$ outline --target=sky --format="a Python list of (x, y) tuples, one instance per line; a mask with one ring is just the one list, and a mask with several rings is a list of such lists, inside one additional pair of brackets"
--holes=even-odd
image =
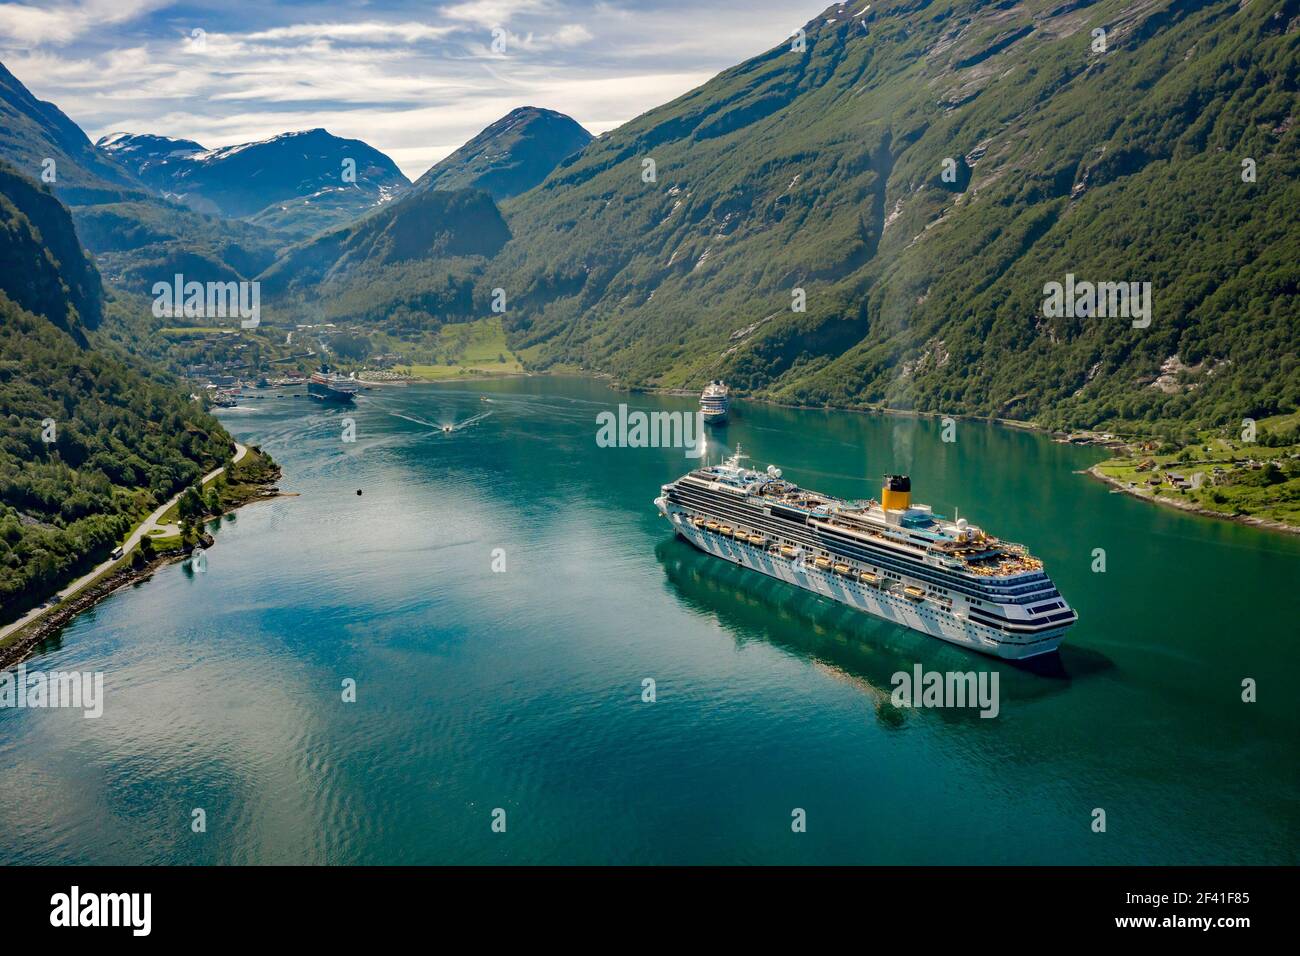
[(313, 0), (228, 0), (198, 4), (168, 0), (40, 0), (30, 3), (0, 1), (0, 61), (39, 98), (55, 103), (94, 139), (111, 132), (145, 132), (190, 139), (212, 148), (268, 138), (282, 132), (322, 127), (339, 136), (363, 140), (389, 155), (411, 180), (511, 109), (526, 105), (559, 110), (599, 135), (702, 84), (721, 70), (769, 49), (830, 5), (829, 0), (385, 0), (324, 3)]

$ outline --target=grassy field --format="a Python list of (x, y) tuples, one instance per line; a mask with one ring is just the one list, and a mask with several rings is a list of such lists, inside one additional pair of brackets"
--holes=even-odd
[(265, 485), (276, 477), (278, 466), (266, 455), (250, 447), (244, 458), (235, 464), (224, 477), (224, 482), (219, 486), (223, 508), (229, 508), (243, 503), (256, 496)]
[(399, 365), (394, 370), (425, 380), (443, 380), (466, 376), (518, 374), (524, 370), (518, 358), (507, 346), (505, 333), (499, 317), (490, 317), (473, 322), (443, 326), (439, 333), (438, 350), (450, 358), (447, 363)]
[(1178, 449), (1133, 449), (1133, 453), (1098, 463), (1097, 472), (1132, 492), (1156, 502), (1197, 508), (1228, 517), (1246, 516), (1275, 521), (1300, 529), (1300, 442), (1294, 441), (1300, 425), (1300, 412), (1257, 422), (1255, 440), (1246, 440), (1241, 432), (1228, 437), (1220, 432), (1205, 432), (1197, 443)]

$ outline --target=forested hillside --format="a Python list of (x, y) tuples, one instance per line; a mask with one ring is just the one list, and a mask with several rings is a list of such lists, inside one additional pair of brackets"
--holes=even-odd
[[(1005, 4), (905, 1), (833, 7), (806, 26), (806, 49), (791, 40), (596, 140), (535, 189), (502, 205), (514, 237), (481, 282), (510, 289), (512, 345), (536, 366), (573, 365), (607, 370), (632, 383), (691, 387), (719, 374), (748, 392), (788, 402), (892, 407), (1026, 419), (1056, 426), (1223, 422), (1294, 408), (1300, 399), (1300, 322), (1297, 318), (1300, 186), (1295, 122), (1299, 33), (1296, 2), (1026, 2)], [(1095, 282), (1151, 282), (1154, 315), (1145, 329), (1122, 318), (1047, 318), (1044, 285), (1068, 275)], [(806, 312), (793, 311), (797, 288), (806, 295)]]
[(2, 287), (17, 306), (46, 317), (79, 342), (84, 343), (84, 330), (98, 325), (102, 310), (102, 288), (98, 272), (78, 241), (66, 208), (49, 192), (38, 188), (9, 165), (0, 161), (0, 220), (5, 226), (0, 232), (0, 267), (5, 277)]
[(227, 458), (233, 447), (222, 427), (173, 382), (149, 377), (112, 354), (86, 345), (86, 325), (99, 318), (104, 291), (77, 240), (70, 214), (48, 191), (7, 167), (0, 167), (0, 352), (0, 622), (11, 619), (107, 554), (140, 516)]
[(474, 286), (483, 277), (485, 266), (510, 238), (510, 232), (491, 196), (480, 190), (426, 190), (380, 208), (350, 225), (340, 227), (291, 248), (259, 278), (267, 295), (276, 298), (279, 310), (334, 319), (344, 318), (383, 322), (390, 327), (425, 328), (442, 322), (467, 320), (475, 316)]
[[(579, 148), (582, 129), (558, 113), (517, 109), (428, 172), (405, 195), (358, 219), (290, 246), (284, 233), (202, 215), (135, 191), (128, 169), (86, 158), (77, 127), (3, 73), (4, 107), (22, 120), (23, 136), (0, 137), (0, 146), (30, 165), (58, 148), (76, 173), (54, 189), (100, 190), (73, 214), (107, 281), (138, 293), (177, 270), (201, 279), (260, 278), (270, 314), (285, 322), (315, 318), (373, 323), (394, 334), (487, 317), (502, 291), (509, 345), (532, 369), (580, 368), (611, 373), (627, 384), (693, 388), (721, 376), (742, 393), (787, 402), (1001, 417), (1056, 427), (1097, 427), (1190, 438), (1198, 429), (1293, 411), (1300, 405), (1300, 236), (1296, 114), (1300, 34), (1300, 0), (1029, 0), (993, 4), (959, 0), (890, 0), (831, 7), (791, 39)], [(1077, 281), (1149, 290), (1149, 316), (1054, 313), (1044, 306), (1049, 286)]]

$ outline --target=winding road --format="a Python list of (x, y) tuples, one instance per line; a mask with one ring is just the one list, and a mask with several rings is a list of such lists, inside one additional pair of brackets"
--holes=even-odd
[[(133, 550), (144, 536), (162, 527), (157, 523), (166, 512), (178, 502), (184, 490), (159, 507), (144, 520), (120, 546), (124, 556)], [(60, 600), (66, 600), (87, 586), (121, 559), (115, 559), (110, 557), (58, 592)], [(42, 615), (49, 607), (38, 606), (16, 620), (0, 629), (0, 641)], [(232, 464), (240, 461), (247, 453), (247, 447), (235, 441), (236, 452), (232, 459)], [(224, 472), (224, 466), (214, 470), (202, 478), (201, 485), (205, 485)]]

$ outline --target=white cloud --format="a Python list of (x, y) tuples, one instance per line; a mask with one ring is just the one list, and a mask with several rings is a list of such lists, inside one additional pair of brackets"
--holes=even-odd
[[(665, 0), (618, 6), (574, 0), (470, 0), (383, 21), (372, 4), (350, 19), (348, 7), (298, 23), (284, 19), (284, 7), (274, 8), (278, 21), (248, 15), (249, 7), (225, 19), (199, 16), (207, 31), (202, 51), (190, 41), (191, 21), (155, 15), (145, 30), (105, 27), (54, 47), (0, 36), (0, 59), (41, 98), (55, 102), (94, 138), (113, 131), (149, 132), (197, 140), (211, 149), (261, 139), (289, 130), (323, 127), (338, 135), (361, 139), (390, 155), (411, 179), (515, 107), (529, 105), (554, 109), (574, 117), (594, 133), (604, 132), (707, 81), (716, 72), (780, 43), (790, 31), (792, 0), (747, 0), (744, 15), (712, 5), (664, 9)], [(491, 54), (487, 26), (510, 24), (506, 54)], [(107, 15), (108, 0), (78, 4), (82, 25)], [(158, 6), (163, 0), (118, 0), (113, 8)], [(795, 0), (815, 16), (826, 0)], [(30, 28), (51, 43), (51, 25)], [(0, 3), (0, 29), (7, 11), (21, 5)]]
[(472, 22), (489, 26), (502, 24), (526, 14), (538, 13), (550, 9), (552, 5), (544, 0), (465, 0), (467, 1), (442, 7), (438, 12), (443, 16), (453, 20)]
[(430, 24), (416, 22), (388, 23), (376, 21), (367, 21), (356, 23), (333, 23), (299, 24), (260, 31), (244, 35), (244, 39), (251, 41), (270, 41), (300, 39), (331, 39), (361, 42), (398, 41), (406, 43), (413, 43), (423, 40), (441, 39), (457, 31), (457, 26), (434, 26)]
[(94, 29), (127, 22), (147, 12), (168, 5), (171, 0), (83, 0), (74, 3), (45, 4), (40, 7), (17, 3), (0, 3), (0, 38), (12, 38), (27, 44), (66, 44)]
[(0, 4), (0, 35), (10, 36), (25, 43), (66, 42), (76, 36), (76, 29), (70, 21), (55, 11), (43, 10), (21, 4)]
[(594, 39), (594, 35), (584, 26), (580, 24), (566, 24), (548, 37), (549, 42), (555, 47), (564, 47), (577, 46)]

